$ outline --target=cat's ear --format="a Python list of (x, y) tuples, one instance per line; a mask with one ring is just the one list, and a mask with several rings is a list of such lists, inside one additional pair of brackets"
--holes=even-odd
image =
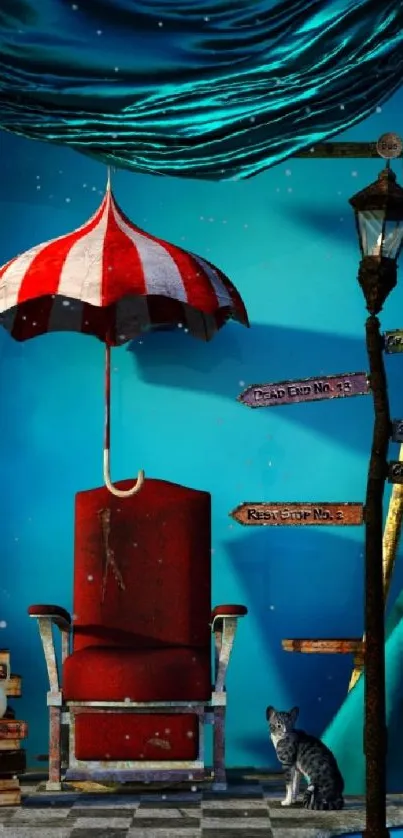
[(299, 714), (299, 708), (298, 706), (294, 706), (291, 710), (289, 714), (294, 724), (297, 719)]
[(266, 720), (269, 721), (270, 721), (271, 718), (275, 711), (273, 706), (268, 706), (266, 710)]

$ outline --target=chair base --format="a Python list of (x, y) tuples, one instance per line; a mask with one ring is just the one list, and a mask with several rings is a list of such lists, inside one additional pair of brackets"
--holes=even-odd
[(104, 768), (100, 769), (68, 768), (65, 773), (64, 778), (65, 782), (80, 782), (84, 781), (97, 782), (110, 782), (125, 783), (136, 782), (148, 784), (156, 782), (181, 782), (186, 781), (190, 783), (206, 779), (205, 769), (159, 769), (148, 770), (112, 769)]

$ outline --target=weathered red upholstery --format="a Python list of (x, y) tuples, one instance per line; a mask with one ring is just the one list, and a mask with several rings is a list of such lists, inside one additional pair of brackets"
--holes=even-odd
[(94, 646), (74, 653), (65, 660), (63, 675), (63, 694), (66, 701), (123, 701), (127, 698), (136, 702), (159, 701), (205, 701), (211, 697), (211, 664), (209, 650), (183, 648), (141, 649), (119, 648)]
[[(197, 758), (199, 738), (197, 716), (188, 714), (148, 714), (140, 718), (129, 714), (89, 714), (76, 717), (76, 758), (84, 760), (193, 760)], [(98, 732), (94, 737), (94, 730)]]
[[(183, 646), (210, 648), (211, 586), (211, 499), (209, 494), (160, 480), (146, 479), (139, 494), (125, 499), (116, 498), (105, 487), (76, 494), (75, 558), (74, 567), (74, 652), (92, 645), (140, 648)], [(110, 545), (125, 584), (125, 590), (120, 590), (110, 568), (108, 574), (105, 602), (101, 601), (104, 560), (104, 548), (99, 511), (110, 510), (111, 518)], [(128, 489), (132, 481), (123, 481), (116, 486)]]
[[(134, 701), (203, 701), (211, 697), (211, 499), (209, 494), (164, 481), (146, 478), (140, 493), (130, 498), (118, 499), (104, 487), (76, 494), (73, 630), (73, 653), (65, 660), (63, 672), (63, 695), (66, 700), (122, 700), (129, 698)], [(154, 716), (150, 714), (123, 715), (111, 714), (98, 715), (95, 724), (83, 718), (77, 719), (76, 736), (76, 752), (98, 760), (99, 749), (106, 749), (114, 759), (126, 759), (130, 741), (136, 758), (181, 759), (187, 748), (195, 748), (195, 738), (188, 738), (189, 721), (180, 715), (173, 724), (169, 751), (146, 743), (155, 724)], [(108, 543), (125, 588), (119, 587), (111, 566), (108, 570), (105, 598), (102, 602), (102, 590), (106, 553), (100, 513), (108, 509), (110, 516), (110, 533)], [(121, 739), (122, 724), (130, 727), (130, 740)], [(122, 481), (117, 488), (128, 489), (133, 481)]]

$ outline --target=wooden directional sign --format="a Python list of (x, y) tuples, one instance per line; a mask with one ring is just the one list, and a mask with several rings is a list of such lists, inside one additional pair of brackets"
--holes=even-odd
[(394, 442), (403, 443), (403, 420), (394, 420), (392, 424), (392, 441)]
[(364, 509), (362, 503), (308, 502), (310, 503), (296, 502), (273, 503), (257, 502), (243, 502), (229, 515), (242, 525), (251, 526), (261, 525), (259, 526), (334, 525), (362, 525), (364, 518)]
[(359, 373), (352, 373), (279, 382), (274, 384), (250, 385), (236, 399), (251, 408), (264, 407), (270, 407), (288, 404), (368, 394), (370, 389), (367, 373), (361, 372)]
[(403, 461), (391, 461), (388, 465), (388, 482), (395, 484), (403, 484)]
[(403, 353), (403, 330), (395, 330), (391, 331), (384, 332), (384, 348), (386, 353), (391, 354)]

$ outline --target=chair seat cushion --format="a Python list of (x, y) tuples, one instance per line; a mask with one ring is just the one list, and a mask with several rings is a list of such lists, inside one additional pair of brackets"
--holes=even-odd
[(137, 702), (160, 701), (203, 701), (211, 699), (211, 672), (210, 649), (193, 649), (188, 647), (149, 649), (136, 649), (93, 646), (75, 652), (66, 658), (63, 668), (63, 696), (66, 701), (122, 701), (126, 699)]
[(119, 713), (92, 713), (78, 714), (76, 718), (75, 735), (75, 755), (78, 760), (117, 761), (189, 761), (197, 759), (199, 743), (198, 716), (186, 713), (182, 714), (162, 713), (151, 714), (143, 713), (132, 713), (128, 711)]

